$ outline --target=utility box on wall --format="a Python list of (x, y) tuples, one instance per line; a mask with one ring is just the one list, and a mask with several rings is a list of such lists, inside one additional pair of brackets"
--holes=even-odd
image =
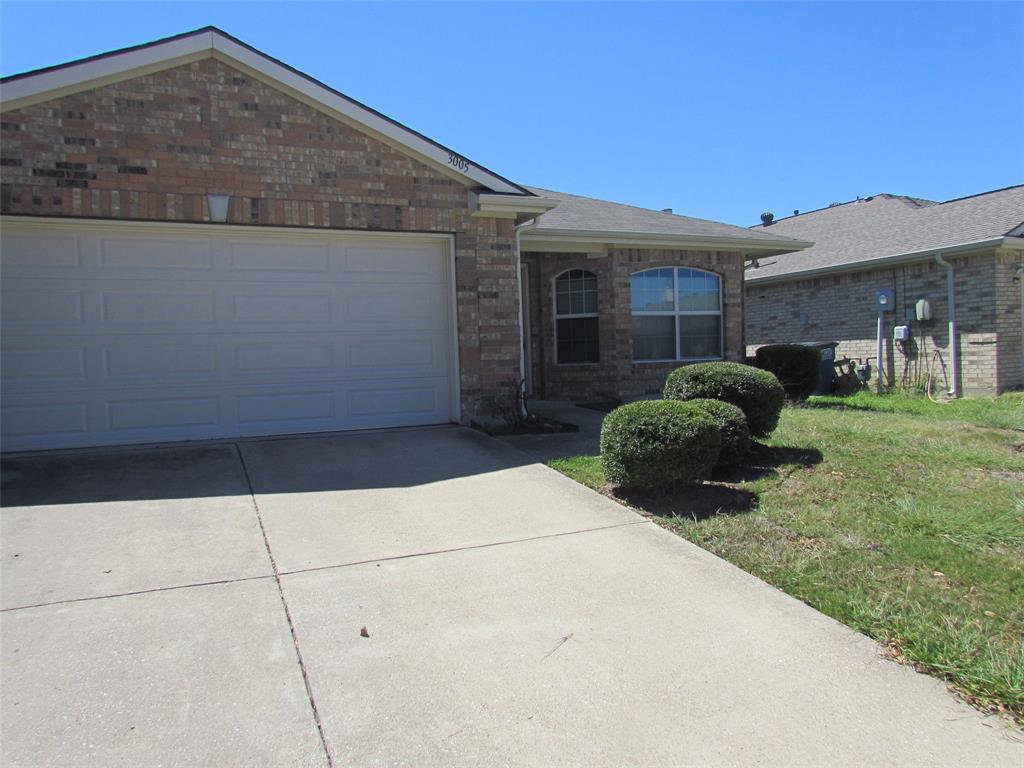
[(923, 298), (916, 302), (914, 310), (915, 319), (919, 321), (929, 321), (932, 317), (932, 309), (929, 299)]
[(895, 298), (894, 291), (890, 289), (884, 289), (876, 292), (875, 297), (875, 307), (877, 312), (891, 312), (894, 308)]

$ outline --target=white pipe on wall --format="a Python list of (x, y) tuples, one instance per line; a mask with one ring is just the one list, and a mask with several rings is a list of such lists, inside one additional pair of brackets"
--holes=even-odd
[[(525, 390), (526, 383), (525, 354), (525, 346), (528, 341), (524, 338), (523, 297), (521, 252), (521, 235), (523, 231), (536, 226), (538, 219), (534, 218), (521, 224), (514, 226), (515, 265), (517, 293), (517, 306), (518, 332), (520, 344), (520, 354), (519, 369), (520, 387)], [(525, 402), (526, 391), (522, 391), (523, 399), (522, 417), (527, 417)]]
[(937, 264), (946, 269), (947, 273), (947, 295), (948, 329), (950, 362), (951, 380), (951, 386), (948, 394), (954, 397), (960, 397), (960, 366), (955, 305), (955, 285), (953, 265), (944, 259), (942, 252), (936, 252), (934, 257)]
[(877, 315), (876, 356), (876, 364), (877, 368), (876, 375), (876, 390), (879, 395), (883, 392), (884, 365), (883, 366), (884, 346), (884, 312), (880, 309)]

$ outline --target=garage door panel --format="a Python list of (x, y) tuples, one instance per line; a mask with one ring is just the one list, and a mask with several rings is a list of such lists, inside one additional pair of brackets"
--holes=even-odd
[(138, 378), (148, 382), (156, 377), (193, 378), (197, 376), (210, 377), (217, 373), (218, 350), (214, 344), (204, 343), (196, 344), (162, 343), (158, 340), (145, 343), (119, 344), (110, 345), (103, 348), (103, 373), (106, 378), (118, 380), (115, 384), (125, 384), (127, 378)]
[(5, 405), (0, 409), (0, 418), (2, 422), (5, 438), (27, 438), (26, 448), (39, 447), (48, 447), (51, 442), (72, 444), (87, 437), (89, 428), (88, 403), (82, 402), (50, 402), (45, 404)]
[(228, 233), (197, 236), (193, 227), (179, 239), (172, 224), (123, 236), (102, 225), (76, 224), (81, 232), (54, 231), (8, 219), (2, 234), (3, 341), (2, 368), (3, 449), (19, 450), (441, 423), (451, 421), (454, 388), (449, 262), (439, 241), (400, 241), (390, 236), (300, 235), (247, 237)]
[(363, 370), (376, 371), (382, 369), (410, 369), (435, 366), (437, 362), (437, 346), (434, 338), (427, 336), (409, 338), (367, 339), (350, 342), (348, 360), (352, 371)]
[(333, 296), (328, 294), (312, 295), (297, 293), (290, 294), (267, 291), (255, 291), (231, 297), (231, 314), (227, 321), (240, 325), (255, 325), (271, 327), (306, 325), (322, 327), (331, 325)]
[(418, 246), (384, 246), (367, 243), (346, 246), (344, 257), (344, 269), (354, 275), (377, 276), (388, 276), (402, 280), (420, 280), (433, 281), (437, 279), (439, 255), (436, 248)]
[(317, 419), (329, 420), (335, 417), (336, 392), (332, 389), (317, 391), (239, 396), (237, 402), (238, 421), (242, 424), (258, 422), (272, 422)]
[[(25, 283), (18, 292), (5, 292), (0, 319), (5, 329), (57, 329), (69, 326), (82, 326), (85, 321), (85, 298), (82, 291), (55, 284), (48, 285), (32, 280)], [(3, 282), (7, 282), (6, 276)]]
[(208, 271), (214, 269), (212, 249), (208, 240), (167, 239), (147, 238), (117, 237), (113, 238), (101, 238), (98, 243), (99, 251), (99, 265), (103, 271), (120, 268), (136, 268), (166, 270), (199, 270)]
[(78, 235), (70, 234), (29, 235), (18, 233), (12, 233), (4, 237), (5, 252), (3, 256), (5, 267), (10, 269), (23, 268), (34, 274), (44, 275), (54, 268), (78, 267), (81, 262), (80, 241)]
[(277, 343), (261, 343), (239, 344), (235, 349), (234, 359), (236, 371), (242, 374), (275, 374), (283, 370), (317, 372), (326, 372), (333, 371), (335, 367), (335, 354), (334, 345), (329, 342), (323, 343), (311, 343), (300, 341), (286, 341)]
[(348, 408), (352, 417), (357, 419), (390, 415), (405, 416), (416, 414), (430, 415), (438, 408), (438, 392), (436, 386), (427, 384), (420, 386), (410, 386), (385, 388), (377, 387), (352, 388), (348, 393)]
[(74, 346), (40, 347), (4, 347), (0, 359), (0, 376), (5, 387), (38, 387), (63, 381), (79, 387), (86, 374), (86, 348), (75, 344)]
[(447, 363), (447, 350), (451, 340), (439, 334), (410, 336), (404, 335), (380, 340), (364, 338), (349, 341), (346, 346), (346, 374), (353, 380), (362, 380), (386, 377), (400, 381), (410, 379), (432, 377)]
[(187, 290), (159, 291), (148, 285), (134, 290), (130, 284), (101, 294), (101, 321), (105, 324), (119, 324), (134, 328), (141, 324), (155, 326), (164, 325), (193, 327), (205, 324), (214, 324), (216, 317), (216, 302), (213, 292), (203, 287), (198, 287)]
[(425, 295), (420, 287), (405, 286), (382, 288), (371, 286), (361, 290), (353, 290), (346, 296), (340, 321), (348, 327), (371, 328), (378, 327), (392, 329), (412, 329), (426, 327), (436, 327), (446, 314), (445, 305), (439, 303), (437, 297)]
[(293, 243), (283, 249), (280, 244), (255, 241), (237, 241), (231, 243), (229, 268), (234, 271), (243, 274), (254, 272), (327, 272), (330, 267), (330, 248), (324, 244), (297, 245)]
[(220, 421), (218, 397), (163, 397), (125, 400), (109, 402), (108, 407), (109, 426), (112, 431), (125, 430), (149, 430), (155, 428), (208, 426), (215, 427)]

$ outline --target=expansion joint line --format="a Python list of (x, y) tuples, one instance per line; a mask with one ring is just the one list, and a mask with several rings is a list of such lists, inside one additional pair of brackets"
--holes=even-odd
[(323, 751), (329, 768), (333, 768), (334, 764), (327, 742), (322, 723), (298, 640), (292, 616), (284, 594), (278, 567), (271, 548), (249, 472), (239, 445), (235, 443), (234, 445), (245, 477), (254, 508), (266, 551), (272, 568), (280, 599), (283, 607), (297, 660)]

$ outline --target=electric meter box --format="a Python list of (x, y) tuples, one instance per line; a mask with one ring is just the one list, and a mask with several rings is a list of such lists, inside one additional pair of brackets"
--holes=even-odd
[(911, 336), (910, 331), (910, 327), (907, 325), (896, 325), (893, 329), (893, 341), (905, 341), (909, 340)]
[(926, 321), (931, 320), (932, 314), (932, 309), (929, 300), (924, 298), (917, 300), (914, 310), (917, 321)]
[(875, 298), (875, 307), (877, 312), (891, 312), (894, 307), (894, 292), (890, 289), (876, 291)]

